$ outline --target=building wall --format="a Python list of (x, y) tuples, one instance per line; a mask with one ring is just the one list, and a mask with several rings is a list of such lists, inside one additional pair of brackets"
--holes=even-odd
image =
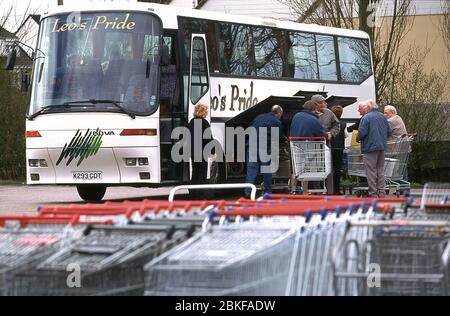
[[(428, 72), (433, 69), (438, 70), (450, 70), (450, 55), (447, 49), (440, 30), (440, 26), (444, 15), (417, 15), (408, 18), (413, 19), (412, 24), (410, 29), (404, 38), (400, 47), (399, 56), (404, 58), (412, 48), (417, 47), (428, 52), (428, 53), (425, 59), (425, 70)], [(388, 26), (390, 25), (392, 18), (390, 17), (384, 17), (383, 27), (385, 27), (385, 32), (383, 33), (383, 37), (387, 38), (389, 31)]]

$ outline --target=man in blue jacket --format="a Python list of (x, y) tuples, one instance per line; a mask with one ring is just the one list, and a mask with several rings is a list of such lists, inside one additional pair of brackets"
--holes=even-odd
[[(269, 113), (264, 113), (259, 115), (252, 121), (251, 126), (255, 129), (256, 143), (254, 139), (247, 140), (247, 166), (246, 183), (254, 183), (260, 170), (262, 171), (264, 179), (264, 193), (272, 193), (272, 172), (269, 170), (271, 165), (271, 158), (276, 157), (278, 159), (278, 148), (280, 147), (273, 148), (275, 157), (272, 155), (272, 128), (278, 129), (278, 139), (274, 141), (284, 142), (285, 138), (281, 122), (280, 120), (283, 114), (282, 106), (274, 105)], [(245, 192), (246, 197), (250, 197), (251, 189), (246, 187)], [(264, 132), (266, 135), (266, 144), (260, 138)], [(270, 156), (268, 162), (266, 157), (260, 157), (263, 152)], [(263, 171), (262, 165), (265, 169)]]
[(392, 134), (387, 120), (382, 113), (378, 111), (378, 107), (374, 100), (368, 100), (359, 104), (358, 109), (359, 113), (363, 116), (360, 122), (356, 140), (361, 142), (361, 152), (363, 156), (363, 161), (366, 172), (369, 194), (371, 196), (385, 197), (385, 180), (384, 173), (385, 151), (387, 144), (387, 139)]
[[(305, 102), (303, 106), (303, 110), (295, 114), (291, 122), (290, 133), (290, 137), (323, 137), (328, 140), (332, 139), (331, 138), (331, 133), (325, 131), (321, 125), (317, 115), (314, 112), (318, 110), (319, 105), (311, 100)], [(295, 191), (297, 184), (297, 179), (294, 174), (291, 178), (291, 184), (290, 189), (291, 193), (295, 193)], [(308, 190), (308, 181), (302, 181), (302, 186), (303, 194), (307, 194)]]

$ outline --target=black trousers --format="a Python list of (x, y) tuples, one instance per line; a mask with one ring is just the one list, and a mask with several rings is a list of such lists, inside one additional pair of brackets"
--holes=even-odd
[[(207, 184), (207, 173), (208, 163), (204, 161), (201, 162), (193, 162), (192, 167), (192, 173), (191, 184)], [(208, 189), (200, 189), (196, 190), (190, 190), (190, 196), (195, 199), (212, 199), (214, 196), (214, 190)]]
[(343, 155), (343, 150), (341, 149), (332, 149), (332, 155), (333, 175), (333, 186), (334, 190), (333, 194), (339, 194), (340, 192), (340, 181), (342, 165)]
[(203, 161), (201, 162), (193, 162), (192, 165), (192, 176), (191, 180), (192, 184), (204, 184), (206, 183), (207, 175), (207, 169), (208, 165), (207, 162)]

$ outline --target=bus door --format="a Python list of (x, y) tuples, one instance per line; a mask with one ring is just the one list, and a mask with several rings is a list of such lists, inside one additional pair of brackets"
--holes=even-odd
[(171, 134), (174, 129), (181, 126), (185, 126), (187, 117), (180, 93), (180, 83), (183, 78), (179, 78), (180, 68), (179, 58), (176, 53), (177, 49), (177, 37), (175, 32), (164, 34), (162, 41), (160, 71), (160, 109), (159, 113), (160, 125), (160, 141), (161, 163), (161, 179), (166, 182), (168, 181), (182, 181), (183, 175), (182, 164), (174, 162), (171, 157), (171, 151), (175, 141), (171, 139)]
[[(192, 34), (191, 38), (190, 57), (189, 82), (188, 87), (188, 122), (193, 118), (194, 108), (196, 104), (203, 103), (210, 106), (210, 87), (209, 68), (207, 55), (206, 38), (204, 34)], [(207, 116), (205, 119), (210, 122), (211, 113), (210, 108)], [(189, 176), (191, 173), (191, 164), (189, 170)]]
[[(188, 120), (190, 121), (193, 117), (194, 108), (197, 103), (204, 103), (210, 106), (210, 89), (209, 68), (207, 56), (206, 40), (205, 35), (199, 34), (192, 34), (191, 43), (189, 77)], [(210, 122), (210, 111), (208, 111), (207, 121)]]

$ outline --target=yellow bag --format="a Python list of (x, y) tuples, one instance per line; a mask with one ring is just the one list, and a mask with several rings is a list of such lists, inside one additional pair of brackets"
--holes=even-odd
[(351, 146), (356, 146), (360, 145), (360, 143), (356, 141), (356, 137), (358, 132), (358, 130), (353, 130), (352, 135), (351, 142)]

